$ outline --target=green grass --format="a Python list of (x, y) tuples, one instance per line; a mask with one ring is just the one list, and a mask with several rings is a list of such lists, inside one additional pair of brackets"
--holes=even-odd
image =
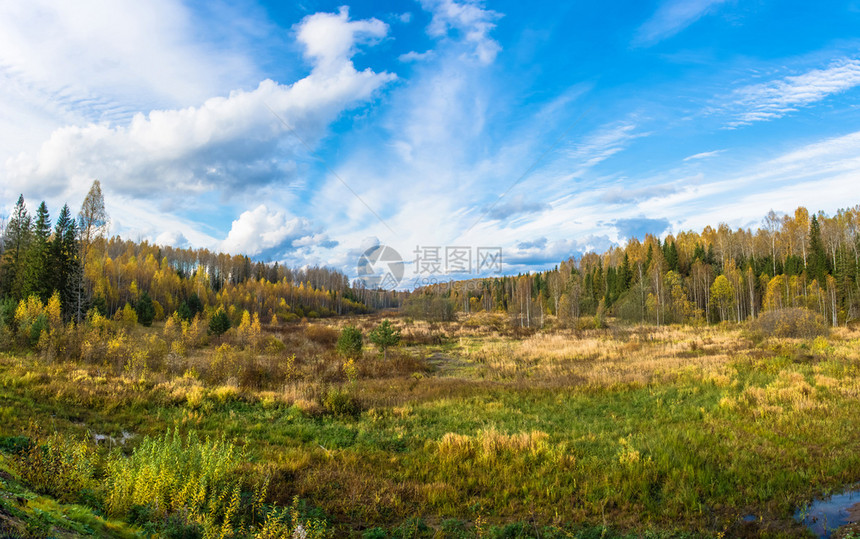
[[(860, 369), (856, 336), (830, 343), (798, 341), (742, 343), (722, 360), (720, 343), (665, 356), (681, 366), (652, 369), (646, 381), (572, 382), (611, 366), (596, 362), (592, 350), (549, 365), (574, 371), (579, 378), (552, 377), (539, 349), (526, 375), (497, 380), (484, 363), (471, 359), (482, 346), (481, 337), (468, 337), (459, 345), (408, 347), (420, 354), (444, 353), (460, 365), (439, 374), (399, 375), (344, 384), (342, 389), (363, 406), (356, 415), (331, 414), (250, 391), (206, 390), (196, 398), (178, 396), (160, 380), (119, 382), (112, 376), (73, 392), (74, 367), (43, 366), (35, 356), (0, 357), (0, 414), (11, 419), (0, 423), (0, 436), (28, 435), (34, 423), (46, 431), (85, 436), (87, 431), (117, 434), (123, 429), (137, 434), (123, 453), (143, 447), (146, 434), (157, 438), (172, 429), (235, 443), (243, 458), (231, 464), (249, 492), (252, 479), (270, 478), (266, 506), (290, 507), (297, 497), (330, 522), (339, 535), (468, 537), (633, 536), (801, 536), (804, 532), (791, 518), (794, 509), (817, 494), (860, 480), (860, 402)], [(670, 336), (650, 340), (641, 350), (600, 332), (603, 347), (618, 346), (621, 361), (646, 361), (678, 343)], [(94, 529), (99, 521), (92, 508), (83, 508), (75, 521)], [(761, 517), (753, 525), (740, 522), (747, 513)], [(117, 466), (132, 466), (134, 457), (118, 457)], [(512, 362), (524, 351), (511, 341)], [(41, 509), (51, 516), (70, 509)], [(128, 519), (128, 507), (112, 514)]]

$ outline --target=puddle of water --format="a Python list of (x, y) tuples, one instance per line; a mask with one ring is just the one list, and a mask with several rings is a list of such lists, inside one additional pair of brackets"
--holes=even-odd
[(810, 505), (803, 509), (798, 510), (794, 518), (807, 526), (818, 538), (829, 539), (834, 530), (848, 523), (860, 521), (860, 487), (823, 499), (814, 500)]

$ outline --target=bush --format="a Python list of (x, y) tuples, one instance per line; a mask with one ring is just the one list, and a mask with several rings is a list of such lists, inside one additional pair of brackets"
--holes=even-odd
[(769, 336), (791, 338), (812, 338), (818, 336), (825, 336), (829, 334), (829, 329), (823, 317), (819, 314), (804, 308), (788, 308), (768, 311), (762, 314), (749, 325), (753, 331)]
[(176, 430), (159, 438), (145, 438), (129, 457), (117, 453), (108, 461), (105, 476), (106, 504), (109, 515), (142, 518), (165, 518), (181, 512), (191, 523), (207, 524), (206, 517), (211, 514), (228, 513), (232, 495), (239, 487), (237, 472), (243, 461), (241, 450), (226, 441), (200, 440), (192, 431), (184, 440)]
[(30, 442), (26, 448), (16, 447), (15, 462), (22, 479), (32, 487), (35, 492), (50, 495), (66, 503), (77, 501), (81, 492), (91, 486), (93, 480), (94, 464), (94, 454), (85, 443), (57, 435), (53, 435), (40, 444)]
[(333, 415), (340, 416), (355, 417), (359, 415), (361, 411), (360, 403), (346, 390), (336, 389), (329, 389), (325, 394), (321, 403), (324, 409)]
[(327, 326), (313, 324), (305, 327), (305, 334), (309, 340), (322, 344), (329, 345), (335, 344), (339, 338), (339, 334), (336, 329)]
[(406, 299), (404, 303), (404, 310), (409, 317), (416, 319), (431, 321), (450, 321), (455, 319), (454, 312), (454, 303), (449, 299), (441, 296), (429, 295), (415, 295)]
[(361, 331), (353, 326), (346, 326), (341, 331), (336, 347), (338, 353), (348, 358), (357, 358), (361, 356), (363, 345), (363, 340)]

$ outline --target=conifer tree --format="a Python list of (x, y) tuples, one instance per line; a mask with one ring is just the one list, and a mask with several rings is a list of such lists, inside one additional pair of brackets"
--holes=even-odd
[(809, 249), (808, 272), (810, 278), (817, 280), (822, 287), (825, 284), (828, 271), (827, 265), (828, 265), (827, 255), (822, 242), (819, 222), (817, 216), (813, 215), (810, 225), (809, 238)]
[(26, 208), (23, 195), (20, 195), (9, 221), (6, 226), (4, 233), (4, 254), (0, 271), (0, 282), (1, 286), (0, 293), (4, 296), (11, 296), (16, 302), (22, 298), (21, 290), (16, 288), (29, 244), (31, 232), (31, 219)]
[(51, 247), (51, 285), (60, 295), (64, 319), (68, 320), (79, 315), (78, 303), (80, 299), (82, 273), (79, 269), (80, 262), (78, 254), (77, 227), (75, 222), (67, 205), (64, 205), (58, 218), (55, 229)]
[(141, 296), (141, 297), (136, 306), (138, 322), (147, 327), (151, 326), (155, 315), (155, 310), (153, 302), (148, 292), (144, 291)]
[(22, 297), (28, 297), (32, 295), (38, 296), (42, 302), (46, 302), (53, 291), (50, 275), (51, 250), (50, 239), (51, 230), (49, 213), (46, 205), (43, 200), (38, 208), (31, 232), (32, 238), (28, 246), (23, 266), (17, 275)]

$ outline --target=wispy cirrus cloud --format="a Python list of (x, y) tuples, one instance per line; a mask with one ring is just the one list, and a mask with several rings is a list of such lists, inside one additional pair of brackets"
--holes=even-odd
[(633, 140), (648, 135), (648, 133), (636, 131), (637, 125), (631, 122), (621, 122), (605, 126), (587, 136), (583, 142), (575, 144), (568, 156), (585, 168), (590, 168), (608, 159), (628, 147)]
[(825, 69), (814, 69), (800, 75), (788, 76), (778, 80), (746, 86), (735, 91), (730, 97), (731, 103), (728, 108), (737, 111), (729, 125), (735, 127), (751, 124), (755, 122), (777, 119), (836, 94), (850, 90), (860, 84), (860, 60), (852, 58), (842, 58), (834, 61)]
[(460, 35), (461, 40), (473, 46), (473, 55), (482, 64), (492, 63), (501, 49), (500, 43), (490, 36), (490, 32), (495, 28), (495, 21), (501, 17), (500, 13), (490, 10), (484, 9), (479, 2), (468, 0), (461, 1), (449, 0), (422, 0), (422, 7), (433, 14), (432, 20), (427, 30), (428, 34), (434, 37), (446, 37), (453, 31)]
[(715, 151), (710, 151), (694, 154), (684, 158), (683, 161), (687, 162), (688, 161), (700, 160), (709, 158), (714, 157), (724, 152), (726, 150), (713, 150)]
[(271, 113), (276, 112), (310, 144), (316, 144), (340, 113), (371, 98), (379, 88), (396, 78), (394, 74), (366, 69), (358, 72), (351, 60), (357, 45), (382, 38), (387, 32), (387, 25), (376, 19), (350, 20), (346, 9), (336, 13), (319, 13), (306, 17), (298, 26), (297, 37), (312, 68), (307, 76), (291, 84), (281, 84), (267, 78), (251, 91), (235, 90), (226, 97), (211, 97), (198, 106), (138, 113), (126, 124), (114, 126), (106, 123), (66, 126), (56, 129), (35, 154), (24, 153), (7, 160), (4, 171), (8, 187), (16, 189), (32, 182), (38, 183), (43, 193), (60, 193), (89, 184), (93, 178), (110, 178), (104, 185), (110, 191), (141, 197), (162, 198), (166, 192), (199, 194), (213, 189), (233, 190), (285, 180), (295, 175), (294, 159), (300, 144)]
[(486, 210), (486, 218), (493, 220), (507, 220), (515, 217), (528, 215), (542, 212), (551, 209), (549, 204), (542, 202), (526, 200), (522, 195), (517, 195), (509, 200), (497, 204)]
[(639, 202), (653, 198), (667, 196), (677, 192), (677, 188), (672, 185), (655, 185), (633, 189), (616, 187), (609, 190), (601, 196), (601, 201), (611, 204), (626, 204)]
[(704, 16), (714, 11), (727, 0), (666, 0), (657, 10), (654, 15), (638, 28), (633, 40), (634, 46), (649, 46), (677, 34)]

